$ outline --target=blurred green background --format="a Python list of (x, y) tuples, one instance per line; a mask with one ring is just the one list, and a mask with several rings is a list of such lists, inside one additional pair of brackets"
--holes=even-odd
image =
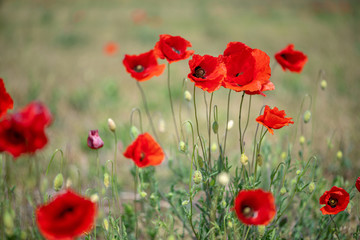
[[(358, 126), (360, 119), (359, 109), (360, 77), (360, 1), (335, 0), (312, 1), (308, 0), (296, 1), (238, 1), (202, 0), (198, 1), (122, 0), (93, 1), (1, 0), (0, 5), (0, 77), (4, 79), (8, 91), (15, 101), (15, 109), (23, 108), (31, 100), (41, 100), (49, 106), (56, 119), (48, 131), (50, 143), (42, 154), (47, 160), (55, 148), (63, 148), (70, 162), (75, 162), (86, 168), (89, 156), (94, 156), (86, 146), (88, 130), (98, 128), (108, 150), (113, 148), (112, 137), (107, 128), (107, 118), (112, 117), (118, 125), (121, 141), (124, 146), (130, 143), (129, 128), (129, 116), (132, 108), (142, 106), (140, 95), (134, 80), (126, 72), (122, 64), (123, 54), (138, 54), (152, 49), (161, 34), (180, 35), (191, 42), (196, 53), (201, 54), (220, 55), (229, 41), (241, 41), (253, 48), (258, 48), (266, 52), (272, 60), (275, 53), (290, 43), (295, 43), (295, 48), (307, 54), (309, 60), (301, 74), (285, 72), (277, 65), (273, 70), (271, 79), (277, 90), (268, 93), (266, 98), (254, 95), (250, 127), (255, 128), (255, 119), (262, 105), (266, 104), (286, 110), (287, 115), (296, 118), (304, 95), (311, 94), (313, 102), (313, 123), (315, 127), (313, 146), (315, 152), (320, 154), (327, 171), (339, 171), (339, 166), (344, 176), (355, 176), (359, 173), (360, 137)], [(166, 72), (161, 76), (143, 83), (155, 121), (164, 120), (167, 128), (160, 138), (176, 143), (171, 118), (166, 85)], [(182, 80), (188, 73), (187, 60), (171, 64), (172, 88), (177, 112), (178, 104), (183, 101)], [(227, 90), (221, 89), (215, 93), (214, 102), (220, 107), (220, 119), (224, 122)], [(236, 120), (240, 94), (232, 94), (231, 119)], [(115, 55), (109, 56), (104, 53), (104, 46), (109, 42), (116, 42), (119, 48)], [(325, 70), (328, 87), (324, 92), (319, 87), (318, 74), (320, 69)], [(336, 162), (336, 153), (340, 148), (344, 153), (344, 162)], [(189, 104), (184, 110), (184, 120), (192, 116), (192, 108)], [(266, 138), (275, 144), (280, 141), (280, 134)], [(233, 137), (228, 148), (231, 154), (231, 146), (237, 146), (237, 137)], [(311, 127), (307, 126), (303, 134), (310, 137)], [(101, 156), (104, 161), (113, 155), (109, 152)], [(150, 132), (146, 118), (143, 113), (145, 129)], [(327, 142), (332, 136), (333, 147), (329, 149)], [(192, 91), (192, 83), (187, 83), (187, 88)], [(205, 120), (205, 111), (199, 114)], [(120, 162), (129, 162), (121, 157)], [(304, 107), (309, 104), (307, 98)], [(131, 167), (127, 163), (126, 171)]]

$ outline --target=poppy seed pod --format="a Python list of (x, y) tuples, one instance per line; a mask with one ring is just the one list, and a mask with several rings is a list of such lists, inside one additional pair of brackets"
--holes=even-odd
[(303, 116), (304, 123), (308, 123), (310, 121), (311, 117), (311, 112), (312, 111), (309, 110), (305, 111), (305, 112)]
[(58, 173), (54, 179), (53, 187), (55, 191), (59, 191), (62, 188), (63, 184), (63, 176), (60, 172), (59, 175)]
[(326, 89), (327, 85), (327, 81), (326, 80), (322, 80), (320, 84), (321, 89), (324, 90)]
[(214, 121), (212, 125), (213, 132), (216, 134), (218, 133), (218, 130), (219, 126), (217, 121)]
[(116, 125), (114, 121), (112, 120), (114, 119), (108, 118), (108, 125), (109, 129), (113, 132), (115, 132), (116, 128)]
[(192, 97), (191, 93), (187, 90), (185, 90), (184, 93), (184, 99), (189, 102), (191, 101)]
[(195, 184), (200, 184), (202, 181), (202, 176), (201, 172), (197, 170), (197, 171), (194, 172), (193, 176), (193, 180)]

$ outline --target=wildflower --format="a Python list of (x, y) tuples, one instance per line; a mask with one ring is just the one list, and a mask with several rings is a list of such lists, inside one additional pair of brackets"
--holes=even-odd
[(327, 81), (323, 79), (320, 83), (320, 86), (322, 90), (325, 90), (327, 86)]
[(263, 125), (268, 129), (271, 134), (273, 134), (273, 129), (279, 129), (285, 126), (287, 126), (294, 123), (294, 122), (290, 120), (293, 118), (285, 118), (286, 115), (284, 110), (279, 111), (277, 107), (274, 107), (272, 110), (267, 104), (265, 107), (264, 114), (259, 116), (256, 120), (259, 123)]
[(224, 79), (226, 72), (226, 70), (222, 60), (222, 56), (215, 57), (208, 55), (201, 56), (196, 54), (194, 54), (192, 58), (189, 62), (190, 72), (188, 75), (188, 77), (191, 81), (195, 83), (195, 86), (201, 88), (201, 89), (210, 93), (215, 91), (219, 89)]
[(161, 34), (159, 40), (156, 44), (154, 48), (155, 55), (158, 57), (162, 59), (166, 58), (166, 60), (170, 63), (189, 58), (194, 52), (193, 50), (186, 50), (187, 48), (192, 46), (190, 42), (179, 36), (173, 36), (166, 34)]
[(307, 112), (306, 110), (303, 116), (304, 123), (308, 123), (310, 121), (311, 117), (311, 111), (307, 110)]
[(279, 64), (280, 64), (284, 71), (287, 69), (292, 72), (295, 72), (300, 73), (302, 70), (304, 66), (307, 61), (307, 57), (304, 53), (300, 52), (302, 51), (294, 50), (294, 44), (289, 44), (287, 47), (275, 54), (275, 58)]
[(50, 240), (61, 239), (73, 239), (84, 234), (92, 229), (97, 211), (96, 204), (90, 201), (90, 200), (78, 195), (71, 190), (67, 190), (66, 192), (57, 196), (48, 203), (44, 205), (40, 206), (36, 209), (36, 221), (40, 231), (45, 238)]
[(339, 150), (336, 155), (338, 160), (341, 160), (343, 158), (343, 154), (341, 150)]
[(107, 43), (104, 47), (104, 52), (105, 54), (110, 56), (115, 54), (116, 53), (118, 49), (118, 45), (117, 44), (113, 42), (111, 42)]
[(217, 177), (218, 182), (223, 186), (227, 186), (230, 180), (229, 174), (225, 172), (221, 172)]
[(147, 52), (139, 55), (127, 55), (126, 53), (124, 60), (123, 59), (123, 64), (125, 67), (127, 72), (131, 74), (131, 76), (137, 80), (138, 81), (144, 81), (148, 80), (154, 76), (158, 76), (162, 74), (165, 68), (165, 64), (159, 65), (157, 62), (157, 60), (153, 50), (151, 50)]
[(0, 78), (0, 100), (1, 98), (0, 105), (0, 118), (4, 115), (5, 115), (8, 109), (12, 109), (13, 107), (13, 100), (9, 94), (7, 93), (3, 79)]
[(269, 224), (272, 220), (276, 213), (276, 209), (273, 196), (271, 192), (267, 192), (260, 189), (255, 190), (241, 190), (238, 194), (235, 200), (234, 205), (235, 203), (234, 209), (236, 212), (238, 219), (242, 222), (247, 225), (265, 225)]
[(32, 102), (23, 109), (18, 112), (6, 116), (0, 123), (0, 152), (6, 151), (16, 158), (20, 155), (26, 153), (33, 153), (37, 150), (43, 148), (47, 144), (48, 140), (45, 133), (45, 128), (52, 122), (52, 117), (48, 109), (43, 104), (36, 102)]
[(63, 185), (63, 176), (60, 172), (59, 175), (58, 173), (54, 179), (53, 186), (53, 187), (55, 191), (57, 191), (61, 190), (61, 189)]
[(116, 130), (116, 125), (114, 121), (112, 120), (114, 119), (108, 118), (108, 126), (110, 130), (110, 131), (115, 132)]
[(329, 190), (331, 191), (325, 191), (325, 193), (321, 196), (319, 200), (320, 204), (326, 204), (325, 206), (320, 209), (324, 215), (330, 214), (331, 215), (336, 214), (346, 209), (346, 208), (349, 203), (349, 193), (343, 189), (335, 186), (334, 186)]
[(200, 184), (202, 181), (202, 176), (201, 172), (197, 170), (197, 172), (196, 170), (193, 174), (193, 180), (195, 184)]
[(184, 98), (185, 100), (190, 102), (192, 98), (192, 97), (191, 93), (187, 90), (185, 90), (184, 93)]
[(358, 191), (360, 192), (360, 177), (358, 177), (356, 181), (355, 185)]
[(248, 157), (244, 154), (246, 153), (242, 153), (240, 159), (240, 161), (245, 167), (248, 163)]
[(87, 141), (87, 145), (92, 149), (98, 149), (103, 147), (104, 143), (99, 135), (98, 130), (90, 130), (89, 133)]
[(223, 86), (238, 92), (243, 91), (248, 94), (260, 94), (264, 96), (266, 95), (262, 91), (274, 90), (275, 88), (272, 82), (269, 80), (271, 75), (270, 60), (269, 56), (264, 52), (258, 49), (253, 49), (240, 42), (230, 42), (224, 52), (224, 61), (227, 72), (225, 80), (223, 82)]
[(151, 166), (159, 165), (163, 161), (165, 156), (163, 151), (158, 143), (154, 140), (150, 134), (145, 133), (139, 135), (131, 145), (127, 147), (126, 151), (122, 154), (127, 158), (132, 159), (137, 166), (141, 168)]

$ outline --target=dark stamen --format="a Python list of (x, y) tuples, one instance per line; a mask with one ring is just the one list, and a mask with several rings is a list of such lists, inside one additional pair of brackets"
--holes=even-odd
[(135, 65), (134, 71), (139, 73), (143, 71), (144, 71), (144, 67), (141, 65), (137, 65), (136, 67)]
[(142, 162), (145, 157), (145, 154), (142, 152), (141, 151), (140, 158), (140, 162)]
[(330, 198), (328, 202), (328, 205), (333, 208), (335, 208), (338, 202), (338, 200), (334, 198)]
[(248, 206), (244, 206), (242, 209), (242, 212), (245, 217), (248, 218), (254, 217), (254, 212), (252, 208)]
[(235, 76), (237, 77), (243, 74), (243, 72), (239, 73), (238, 72)]
[(284, 59), (287, 60), (287, 56), (288, 55), (284, 54), (279, 55)]
[(199, 66), (195, 68), (195, 72), (194, 76), (198, 78), (204, 78), (205, 73), (206, 73), (204, 69), (203, 69)]
[(173, 47), (172, 46), (172, 50), (178, 54), (180, 54), (180, 51)]

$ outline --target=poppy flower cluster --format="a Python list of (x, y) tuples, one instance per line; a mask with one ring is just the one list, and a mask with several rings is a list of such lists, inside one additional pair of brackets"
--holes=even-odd
[(329, 190), (331, 191), (325, 191), (325, 193), (321, 196), (319, 200), (320, 204), (326, 204), (325, 206), (320, 209), (324, 215), (333, 215), (345, 210), (349, 203), (350, 198), (349, 193), (345, 190), (336, 186), (334, 186)]
[(239, 92), (244, 90), (246, 94), (260, 94), (265, 96), (263, 92), (276, 89), (271, 81), (270, 83), (271, 70), (269, 65), (270, 59), (266, 53), (258, 49), (253, 49), (240, 42), (230, 42), (222, 55), (218, 56), (217, 58), (207, 55), (202, 56), (195, 54), (189, 62), (190, 72), (187, 77), (196, 84), (194, 85), (206, 91), (212, 92), (220, 88), (221, 86)]
[(191, 43), (183, 38), (179, 36), (172, 36), (167, 34), (163, 34), (158, 41), (153, 49), (147, 52), (137, 55), (125, 55), (123, 63), (127, 72), (131, 74), (132, 77), (138, 81), (145, 81), (155, 76), (160, 76), (163, 72), (165, 68), (165, 64), (158, 64), (157, 58), (166, 59), (170, 63), (186, 59), (192, 55), (195, 52), (191, 50), (187, 50), (188, 47), (191, 47)]
[(284, 117), (286, 116), (284, 109), (280, 111), (276, 106), (272, 109), (267, 105), (266, 104), (263, 115), (262, 115), (256, 118), (256, 121), (266, 127), (271, 134), (275, 133), (274, 132), (273, 129), (279, 129), (285, 126), (287, 126), (294, 123), (294, 122), (290, 120), (293, 118), (288, 118)]
[(145, 133), (139, 135), (132, 144), (128, 146), (126, 150), (123, 154), (126, 158), (132, 159), (137, 166), (141, 168), (151, 166), (155, 166), (161, 164), (165, 157), (164, 153), (161, 147), (153, 138), (149, 133)]
[(12, 109), (13, 107), (13, 100), (9, 94), (10, 93), (7, 93), (3, 79), (0, 78), (0, 118), (4, 115), (6, 114), (7, 110)]
[(89, 232), (93, 227), (97, 211), (97, 206), (89, 199), (83, 197), (68, 189), (67, 191), (57, 196), (48, 203), (38, 207), (36, 210), (36, 219), (37, 225), (41, 233), (46, 239), (53, 240), (70, 240), (85, 234)]
[(270, 223), (274, 217), (276, 213), (276, 209), (275, 202), (274, 198), (271, 192), (267, 192), (260, 189), (254, 190), (241, 190), (238, 194), (234, 202), (234, 209), (239, 220), (247, 225), (266, 225)]
[(23, 109), (18, 112), (5, 116), (0, 122), (0, 152), (8, 152), (15, 158), (25, 153), (34, 153), (35, 151), (44, 147), (48, 141), (47, 137), (45, 133), (45, 128), (52, 122), (52, 117), (50, 112), (45, 105), (38, 102), (32, 102)]
[(306, 55), (302, 52), (294, 49), (294, 44), (289, 44), (287, 47), (280, 51), (275, 54), (275, 58), (280, 65), (282, 67), (283, 71), (290, 70), (288, 71), (300, 73), (308, 59)]

